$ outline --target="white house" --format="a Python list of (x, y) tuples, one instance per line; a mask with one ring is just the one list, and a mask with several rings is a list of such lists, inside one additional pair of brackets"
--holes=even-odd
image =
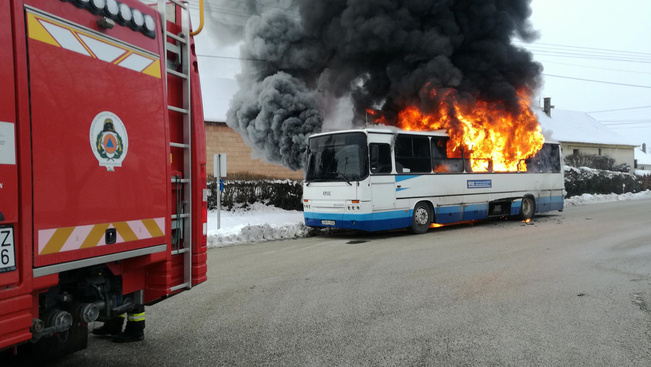
[(602, 124), (583, 112), (556, 109), (551, 106), (551, 100), (545, 97), (545, 105), (541, 108), (534, 109), (542, 128), (545, 139), (560, 142), (564, 156), (583, 154), (602, 156), (607, 156), (614, 159), (617, 164), (627, 163), (632, 169), (635, 164), (635, 156), (634, 149), (641, 144), (624, 137)]
[(642, 149), (638, 148), (635, 149), (635, 169), (637, 174), (646, 175), (651, 175), (651, 154), (646, 153), (646, 144), (642, 144)]

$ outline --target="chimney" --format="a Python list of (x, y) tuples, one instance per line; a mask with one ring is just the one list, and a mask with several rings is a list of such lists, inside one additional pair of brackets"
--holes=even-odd
[(645, 154), (647, 152), (646, 149), (646, 143), (643, 143), (642, 146), (642, 150)]
[(551, 97), (546, 97), (544, 99), (543, 110), (551, 119), (551, 109), (555, 107), (551, 105)]

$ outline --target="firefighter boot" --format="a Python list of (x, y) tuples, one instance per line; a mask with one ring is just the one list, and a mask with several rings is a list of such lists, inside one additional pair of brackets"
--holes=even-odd
[(137, 306), (128, 314), (128, 320), (124, 332), (114, 337), (113, 342), (120, 343), (124, 343), (131, 342), (140, 341), (144, 340), (145, 316), (144, 307), (143, 305)]
[(101, 336), (112, 335), (117, 335), (121, 333), (123, 329), (126, 314), (124, 314), (119, 316), (111, 318), (104, 323), (101, 327), (93, 329), (92, 334)]

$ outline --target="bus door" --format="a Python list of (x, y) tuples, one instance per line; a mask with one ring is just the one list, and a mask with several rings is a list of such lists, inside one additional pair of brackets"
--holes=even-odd
[(383, 210), (395, 208), (396, 196), (396, 185), (395, 176), (392, 172), (391, 148), (389, 143), (369, 143), (370, 155), (370, 168), (371, 170), (370, 183), (372, 195), (373, 210)]

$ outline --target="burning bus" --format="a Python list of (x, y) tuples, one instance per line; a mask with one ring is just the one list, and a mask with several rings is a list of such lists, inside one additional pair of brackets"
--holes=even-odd
[[(564, 184), (560, 145), (553, 142), (545, 142), (539, 125), (525, 95), (520, 99), (519, 111), (514, 113), (498, 103), (479, 102), (469, 106), (461, 103), (451, 94), (442, 98), (439, 106), (428, 114), (410, 106), (398, 114), (397, 128), (371, 128), (316, 134), (309, 138), (303, 198), (305, 224), (311, 227), (333, 227), (374, 231), (407, 227), (416, 233), (425, 233), (430, 226), (495, 217), (514, 216), (527, 220), (537, 213), (563, 209)], [(385, 122), (381, 115), (376, 121)]]

